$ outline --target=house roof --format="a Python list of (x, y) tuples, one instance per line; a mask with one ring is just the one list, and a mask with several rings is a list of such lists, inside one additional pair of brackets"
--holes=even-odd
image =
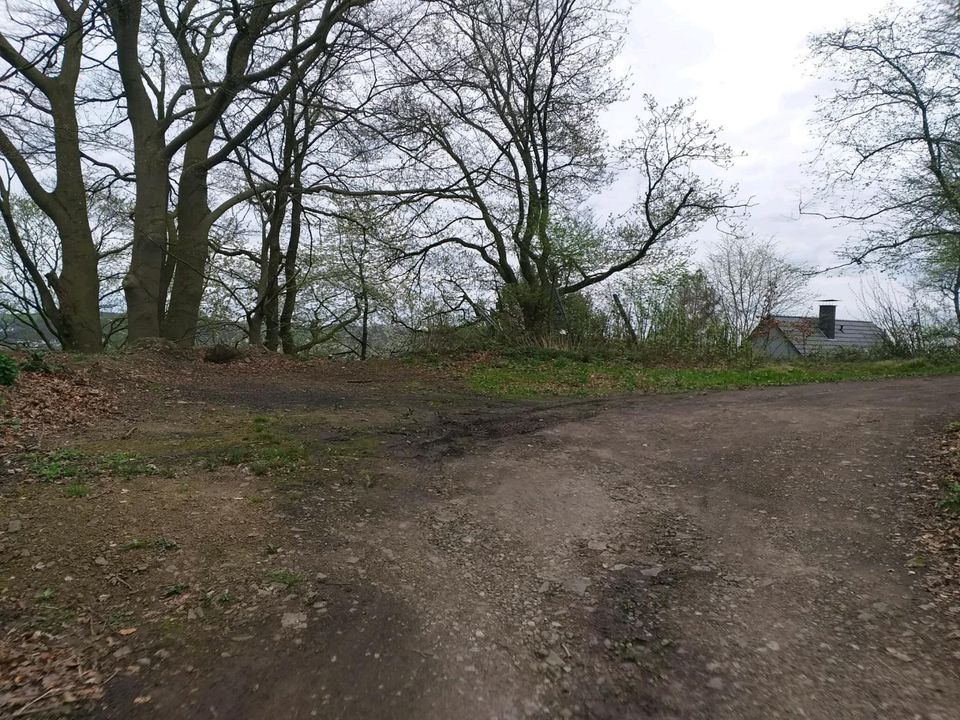
[[(787, 339), (801, 355), (821, 353), (842, 349), (867, 349), (880, 343), (883, 338), (882, 332), (873, 322), (865, 321), (837, 319), (835, 337), (831, 340), (819, 329), (817, 317), (788, 316), (776, 315), (770, 318), (774, 326), (778, 327)], [(765, 325), (761, 324), (754, 333), (762, 332)]]

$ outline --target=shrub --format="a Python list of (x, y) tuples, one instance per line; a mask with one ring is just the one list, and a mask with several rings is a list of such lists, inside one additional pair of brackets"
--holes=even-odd
[(204, 354), (204, 360), (208, 362), (223, 364), (233, 362), (241, 358), (242, 354), (240, 350), (235, 347), (224, 344), (217, 344), (207, 349)]
[(9, 386), (13, 385), (19, 373), (19, 368), (15, 360), (4, 354), (0, 354), (0, 385)]
[(43, 352), (36, 350), (31, 352), (27, 360), (21, 364), (20, 369), (26, 372), (52, 373), (53, 369), (46, 360), (46, 358)]

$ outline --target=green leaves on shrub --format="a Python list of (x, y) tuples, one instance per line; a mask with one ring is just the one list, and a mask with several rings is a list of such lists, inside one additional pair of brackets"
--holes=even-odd
[(49, 365), (43, 352), (36, 350), (31, 352), (27, 360), (21, 364), (21, 369), (25, 372), (36, 372), (49, 374), (53, 372), (53, 368)]
[(0, 354), (0, 385), (9, 386), (13, 385), (19, 373), (19, 368), (15, 360), (4, 354)]

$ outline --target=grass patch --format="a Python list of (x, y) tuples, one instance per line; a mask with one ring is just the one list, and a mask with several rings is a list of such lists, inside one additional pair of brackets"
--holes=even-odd
[(225, 465), (229, 466), (248, 465), (254, 474), (261, 475), (290, 470), (301, 466), (307, 455), (301, 446), (283, 446), (279, 444), (261, 444), (241, 445), (230, 447), (208, 459), (206, 465), (210, 470)]
[(271, 583), (281, 585), (288, 589), (291, 589), (302, 583), (303, 579), (299, 574), (286, 570), (277, 570), (266, 573), (266, 578)]
[(36, 598), (37, 602), (28, 626), (33, 629), (51, 633), (62, 633), (64, 627), (74, 622), (77, 615), (76, 610), (51, 602), (56, 599), (56, 593), (51, 589), (45, 589)]
[(302, 444), (293, 441), (282, 432), (271, 418), (256, 415), (242, 437), (242, 443), (224, 445), (208, 455), (204, 461), (204, 466), (209, 469), (225, 466), (247, 465), (252, 473), (259, 476), (288, 473), (303, 467), (307, 459), (307, 454)]
[(189, 589), (189, 585), (182, 583), (175, 583), (164, 590), (162, 594), (162, 598), (169, 598), (181, 595)]
[(98, 466), (101, 472), (126, 479), (141, 476), (158, 474), (159, 470), (156, 465), (138, 455), (122, 452), (115, 452), (100, 457)]
[(63, 479), (77, 477), (85, 468), (84, 455), (78, 451), (72, 450), (60, 450), (47, 453), (33, 455), (29, 466), (30, 472), (46, 482), (52, 482)]
[(960, 482), (952, 482), (947, 485), (945, 489), (946, 494), (944, 498), (940, 503), (940, 507), (954, 513), (960, 514)]
[(960, 372), (960, 360), (939, 362), (926, 359), (867, 361), (836, 361), (822, 360), (775, 364), (696, 368), (650, 367), (623, 359), (590, 359), (567, 354), (550, 355), (538, 353), (529, 356), (513, 355), (482, 361), (468, 370), (467, 381), (473, 389), (485, 394), (518, 398), (553, 395), (595, 396), (634, 392), (657, 393), (698, 391), (870, 379), (927, 376)]
[(220, 593), (215, 595), (210, 595), (210, 601), (223, 606), (235, 603), (238, 599), (228, 590), (224, 590)]
[(160, 536), (154, 543), (155, 548), (161, 551), (170, 551), (180, 548), (177, 542)]
[[(110, 476), (128, 479), (141, 476), (158, 474), (158, 467), (141, 456), (122, 452), (117, 452), (102, 454), (88, 454), (72, 448), (44, 453), (36, 453), (30, 456), (29, 468), (31, 473), (46, 483), (85, 477)], [(73, 485), (83, 485), (78, 479)]]
[(88, 496), (90, 492), (90, 488), (85, 484), (81, 482), (72, 482), (64, 488), (64, 492), (67, 497), (80, 498)]

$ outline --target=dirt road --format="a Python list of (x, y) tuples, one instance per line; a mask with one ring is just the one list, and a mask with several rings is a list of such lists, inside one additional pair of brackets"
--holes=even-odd
[(210, 647), (150, 686), (117, 679), (106, 716), (173, 718), (385, 718), (417, 720), (544, 718), (810, 718), (955, 719), (960, 717), (960, 608), (931, 604), (909, 566), (913, 511), (907, 499), (925, 440), (960, 415), (960, 377), (938, 379), (808, 386), (683, 397), (638, 397), (559, 407), (490, 410), (490, 415), (394, 438), (381, 454), (378, 485), (340, 521), (333, 521), (326, 501), (304, 495), (283, 516), (324, 591), (305, 601), (291, 597), (289, 613), (264, 619), (258, 632)]

